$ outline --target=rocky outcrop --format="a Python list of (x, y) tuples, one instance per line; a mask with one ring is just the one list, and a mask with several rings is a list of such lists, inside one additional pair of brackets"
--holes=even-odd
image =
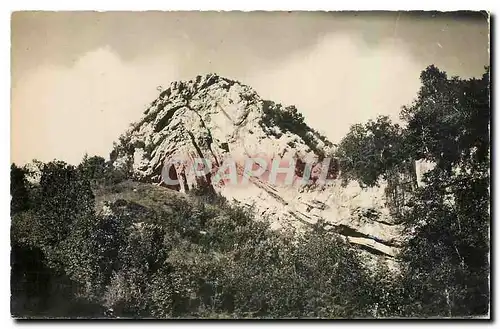
[(416, 161), (415, 162), (415, 169), (417, 184), (420, 187), (425, 186), (425, 184), (423, 181), (423, 176), (427, 173), (435, 168), (436, 164), (435, 162), (429, 161), (424, 159), (420, 159)]
[[(212, 74), (189, 81), (174, 82), (155, 99), (144, 113), (144, 117), (122, 136), (112, 153), (111, 157), (116, 167), (127, 167), (137, 179), (158, 184), (182, 192), (201, 186), (208, 187), (230, 199), (252, 207), (261, 215), (270, 219), (274, 227), (290, 227), (297, 230), (324, 220), (327, 228), (337, 232), (353, 243), (372, 253), (393, 256), (400, 242), (399, 226), (393, 221), (387, 204), (386, 187), (383, 181), (378, 188), (362, 188), (354, 181), (345, 186), (335, 179), (339, 173), (337, 162), (332, 161), (328, 169), (328, 178), (333, 180), (326, 184), (287, 185), (270, 183), (267, 172), (259, 177), (247, 177), (248, 184), (230, 184), (213, 176), (217, 170), (228, 163), (228, 159), (236, 160), (235, 164), (239, 178), (248, 176), (243, 162), (237, 161), (257, 156), (267, 159), (298, 159), (295, 171), (295, 180), (300, 181), (306, 162), (311, 161), (319, 162), (334, 151), (334, 145), (323, 136), (305, 124), (303, 118), (294, 106), (286, 107), (261, 99), (257, 93), (249, 87), (238, 82)], [(202, 159), (211, 165), (204, 176), (196, 175), (188, 164), (196, 159)], [(162, 184), (162, 174), (179, 182), (174, 185)], [(311, 177), (317, 180), (319, 166), (314, 166)], [(173, 165), (166, 169), (165, 161), (171, 161)]]

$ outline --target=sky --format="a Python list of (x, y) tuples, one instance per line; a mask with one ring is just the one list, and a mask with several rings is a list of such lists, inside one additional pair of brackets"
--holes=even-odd
[(482, 13), (388, 12), (15, 12), (11, 20), (11, 161), (21, 165), (32, 160), (50, 161), (56, 158), (74, 164), (79, 163), (85, 153), (108, 157), (112, 145), (131, 123), (140, 119), (144, 110), (158, 95), (158, 86), (166, 86), (176, 80), (189, 80), (198, 75), (214, 73), (239, 81), (252, 87), (264, 98), (287, 105), (295, 105), (303, 113), (308, 124), (324, 134), (333, 142), (338, 142), (348, 131), (350, 126), (385, 114), (397, 121), (401, 106), (411, 103), (419, 88), (419, 73), (432, 63), (451, 76), (480, 77), (489, 63), (489, 21)]

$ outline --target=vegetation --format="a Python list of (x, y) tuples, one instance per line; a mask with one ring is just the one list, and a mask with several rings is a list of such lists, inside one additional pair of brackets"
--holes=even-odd
[[(136, 317), (260, 317), (365, 317), (370, 315), (374, 283), (358, 252), (334, 235), (318, 229), (307, 232), (298, 239), (290, 232), (277, 232), (270, 229), (268, 223), (254, 218), (251, 210), (230, 204), (219, 197), (212, 197), (209, 204), (195, 197), (173, 199), (169, 210), (158, 207), (150, 208), (144, 206), (139, 195), (134, 201), (122, 199), (107, 204), (112, 212), (105, 214), (94, 211), (94, 196), (84, 173), (88, 172), (57, 162), (46, 164), (43, 170), (39, 190), (30, 189), (29, 199), (35, 202), (25, 210), (13, 212), (12, 226), (13, 256), (13, 289), (12, 310), (15, 315), (32, 316), (105, 316)], [(173, 197), (165, 191), (163, 197)]]
[(380, 176), (385, 179), (414, 171), (414, 160), (423, 159), (435, 162), (435, 168), (424, 176), (424, 186), (412, 186), (412, 196), (406, 200), (399, 219), (404, 225), (409, 237), (399, 255), (402, 266), (402, 275), (398, 285), (401, 300), (397, 301), (400, 309), (394, 315), (407, 316), (466, 316), (489, 313), (489, 244), (490, 206), (489, 183), (490, 150), (489, 127), (490, 119), (489, 68), (481, 79), (462, 80), (456, 77), (450, 78), (434, 66), (429, 66), (421, 75), (422, 86), (413, 105), (403, 108), (402, 117), (406, 122), (406, 127), (402, 128), (383, 117), (364, 125), (355, 125), (339, 145), (338, 155), (341, 159), (342, 176), (358, 180), (365, 185), (375, 185)]
[[(436, 167), (424, 176), (425, 186), (412, 185), (398, 216), (408, 236), (398, 256), (399, 270), (391, 271), (381, 259), (374, 268), (362, 254), (335, 234), (325, 230), (321, 223), (302, 233), (271, 230), (267, 221), (255, 217), (251, 209), (230, 203), (219, 196), (202, 191), (193, 191), (188, 196), (150, 185), (130, 182), (127, 176), (100, 157), (87, 157), (76, 167), (59, 161), (39, 163), (40, 181), (33, 183), (27, 169), (11, 165), (12, 314), (21, 317), (44, 317), (271, 318), (442, 317), (487, 315), (489, 310), (489, 166), (490, 162), (489, 119), (489, 72), (480, 79), (449, 78), (432, 65), (422, 73), (422, 87), (414, 103), (402, 110), (404, 125), (395, 124), (385, 117), (352, 127), (337, 149), (343, 177), (372, 187), (382, 178), (388, 180), (411, 171), (415, 160), (426, 159), (436, 163)], [(295, 110), (289, 109), (266, 117), (283, 130), (301, 128), (304, 120)]]
[(282, 135), (268, 128), (271, 127), (278, 127), (281, 132), (290, 132), (299, 136), (311, 150), (321, 157), (325, 156), (324, 150), (318, 147), (316, 140), (317, 138), (327, 146), (332, 146), (331, 142), (328, 141), (327, 138), (308, 126), (304, 121), (303, 115), (299, 112), (295, 106), (290, 106), (283, 108), (281, 104), (277, 104), (271, 101), (263, 101), (263, 111), (264, 113), (261, 125), (265, 132), (270, 133), (279, 138)]
[(351, 127), (350, 131), (342, 140), (336, 152), (336, 157), (340, 159), (340, 164), (344, 181), (353, 180), (358, 180), (362, 185), (372, 186), (376, 185), (380, 176), (386, 180), (391, 172), (390, 169), (397, 165), (405, 163), (409, 160), (404, 153), (403, 148), (405, 144), (402, 136), (403, 132), (402, 128), (397, 124), (393, 124), (387, 116), (380, 116), (375, 121), (371, 120), (365, 124), (357, 124)]

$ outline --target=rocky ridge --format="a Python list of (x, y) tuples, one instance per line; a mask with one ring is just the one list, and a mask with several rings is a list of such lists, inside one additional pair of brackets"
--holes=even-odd
[[(214, 168), (222, 166), (226, 158), (241, 159), (259, 155), (268, 158), (292, 158), (304, 161), (311, 159), (319, 161), (333, 153), (335, 146), (319, 133), (305, 124), (302, 116), (293, 105), (286, 107), (263, 99), (250, 87), (235, 81), (212, 74), (187, 81), (175, 81), (153, 101), (144, 113), (144, 117), (121, 136), (110, 156), (115, 167), (131, 171), (134, 177), (141, 181), (160, 184), (165, 160), (180, 158), (186, 160), (198, 158), (208, 159)], [(213, 181), (210, 173), (203, 177), (197, 177), (184, 164), (176, 164), (168, 174), (179, 180), (179, 186), (165, 186), (183, 192), (199, 187), (208, 187), (228, 198), (252, 207), (261, 215), (269, 218), (274, 228), (287, 227), (296, 229), (322, 221), (331, 229), (370, 253), (393, 257), (401, 240), (400, 228), (391, 215), (386, 183), (382, 182), (377, 187), (363, 188), (353, 180), (345, 186), (338, 180), (334, 180), (325, 185), (290, 186), (271, 184), (267, 180), (252, 176), (248, 185), (233, 185)], [(342, 173), (333, 161), (329, 169), (329, 177), (339, 177)], [(242, 166), (238, 165), (238, 172), (241, 177), (246, 174)]]

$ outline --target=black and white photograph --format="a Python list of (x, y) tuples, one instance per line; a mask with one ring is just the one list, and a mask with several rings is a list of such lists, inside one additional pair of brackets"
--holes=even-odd
[(10, 266), (10, 312), (12, 319), (211, 319), (230, 320), (321, 319), (325, 320), (382, 319), (491, 319), (491, 108), (490, 11), (40, 11), (30, 10), (11, 13), (10, 84)]

